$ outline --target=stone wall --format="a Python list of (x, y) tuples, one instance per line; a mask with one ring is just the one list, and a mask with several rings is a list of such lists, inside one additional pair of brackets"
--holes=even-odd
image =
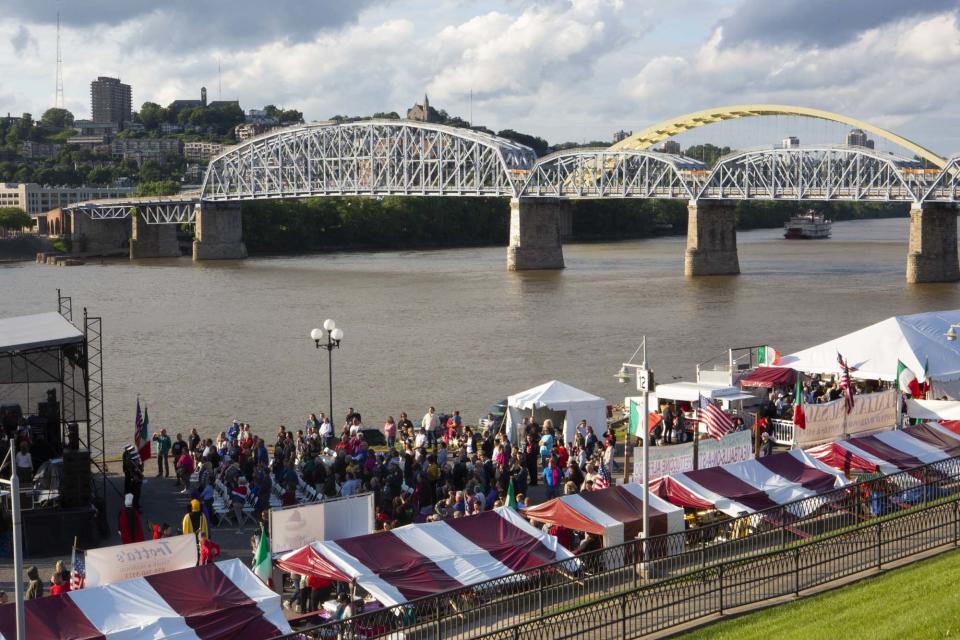
[(955, 205), (948, 203), (926, 203), (912, 205), (910, 213), (911, 217), (906, 272), (907, 283), (951, 282), (960, 280), (960, 266), (958, 262), (957, 235), (957, 210)]
[(564, 265), (561, 237), (561, 218), (564, 205), (561, 201), (552, 199), (515, 199), (511, 200), (510, 233), (507, 255), (507, 270), (563, 269)]
[(72, 247), (74, 253), (89, 255), (116, 255), (126, 253), (128, 249), (131, 232), (131, 222), (129, 218), (119, 219), (94, 220), (84, 213), (73, 213), (72, 218)]
[(732, 275), (740, 273), (736, 239), (736, 227), (735, 204), (723, 201), (691, 201), (688, 206), (688, 228), (685, 258), (685, 275), (690, 276), (717, 275)]
[(193, 260), (218, 260), (243, 259), (247, 257), (247, 251), (243, 239), (241, 207), (240, 203), (204, 203), (197, 211), (195, 223), (195, 240), (193, 246)]
[(181, 253), (177, 237), (177, 224), (147, 224), (141, 215), (134, 215), (132, 219), (132, 230), (129, 257), (133, 259), (167, 257), (179, 257)]

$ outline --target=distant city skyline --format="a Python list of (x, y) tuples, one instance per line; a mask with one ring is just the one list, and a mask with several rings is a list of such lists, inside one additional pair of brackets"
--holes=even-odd
[[(394, 110), (402, 115), (427, 92), (433, 106), (468, 119), (472, 107), (474, 121), (494, 129), (510, 128), (542, 137), (550, 142), (608, 140), (619, 130), (636, 131), (670, 116), (726, 104), (768, 102), (817, 107), (849, 115), (893, 130), (943, 155), (960, 154), (960, 128), (951, 106), (960, 74), (960, 31), (957, 2), (944, 0), (854, 2), (850, 0), (655, 0), (641, 4), (612, 0), (546, 0), (539, 2), (438, 3), (421, 0), (339, 2), (278, 0), (270, 14), (248, 0), (225, 3), (103, 3), (93, 7), (61, 5), (64, 105), (79, 118), (90, 118), (90, 82), (100, 76), (118, 77), (133, 87), (134, 111), (146, 100), (164, 105), (211, 87), (211, 99), (238, 100), (245, 110), (272, 104), (302, 110), (307, 120)], [(42, 114), (55, 100), (56, 5), (8, 0), (5, 14), (12, 28), (0, 43), (4, 85), (0, 90), (0, 112)], [(776, 143), (790, 134), (809, 140), (810, 132), (761, 127), (762, 144)], [(726, 143), (712, 126), (683, 138), (684, 145), (712, 139)], [(725, 127), (729, 142), (749, 146), (752, 140), (735, 126)], [(845, 130), (825, 135), (842, 143)]]

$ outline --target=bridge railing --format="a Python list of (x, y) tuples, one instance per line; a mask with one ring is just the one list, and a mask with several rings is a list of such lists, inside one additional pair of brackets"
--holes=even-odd
[[(676, 533), (630, 541), (533, 569), (394, 606), (361, 613), (351, 618), (351, 629), (363, 629), (365, 637), (384, 637), (401, 631), (407, 638), (437, 632), (439, 637), (465, 639), (513, 627), (518, 624), (601, 597), (663, 582), (695, 570), (704, 570), (737, 559), (746, 559), (775, 550), (789, 549), (802, 542), (943, 499), (960, 492), (960, 456), (899, 473), (867, 479), (836, 490), (783, 505)], [(300, 630), (312, 637), (327, 637), (344, 627), (339, 623), (329, 622)]]

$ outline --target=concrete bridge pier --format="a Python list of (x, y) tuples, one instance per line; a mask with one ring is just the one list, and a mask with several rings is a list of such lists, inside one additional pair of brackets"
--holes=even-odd
[(134, 214), (132, 218), (132, 231), (129, 250), (130, 259), (170, 257), (177, 257), (181, 256), (177, 235), (177, 226), (173, 224), (148, 224), (140, 214)]
[(555, 199), (527, 198), (511, 198), (511, 204), (509, 244), (507, 250), (507, 269), (513, 271), (548, 269), (563, 269), (564, 265), (561, 237), (561, 224), (564, 207), (562, 201)]
[(736, 237), (735, 203), (728, 201), (691, 200), (688, 205), (688, 226), (685, 259), (685, 276), (732, 275), (740, 273)]
[(957, 209), (953, 203), (913, 203), (910, 212), (910, 225), (906, 277), (908, 283), (952, 282), (960, 280), (960, 268), (958, 264)]
[(112, 255), (121, 254), (127, 251), (131, 231), (129, 219), (101, 219), (95, 220), (83, 212), (73, 212), (72, 217), (72, 249), (75, 254)]
[(247, 258), (247, 249), (243, 241), (241, 209), (241, 203), (205, 203), (197, 207), (195, 219), (195, 239), (193, 245), (193, 260), (231, 260)]

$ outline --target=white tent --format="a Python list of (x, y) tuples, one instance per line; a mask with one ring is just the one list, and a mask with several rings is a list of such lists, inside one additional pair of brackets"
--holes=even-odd
[(552, 412), (565, 414), (562, 430), (564, 442), (573, 442), (577, 424), (582, 420), (586, 420), (588, 426), (592, 426), (596, 435), (600, 438), (606, 429), (607, 403), (604, 399), (561, 382), (554, 380), (508, 397), (508, 403), (506, 432), (512, 442), (518, 442), (518, 433), (522, 423), (523, 412), (541, 410), (545, 409)]
[(892, 317), (849, 334), (784, 357), (778, 365), (809, 373), (837, 374), (839, 370), (837, 354), (841, 354), (851, 368), (851, 377), (891, 381), (896, 380), (898, 361), (902, 362), (923, 381), (925, 363), (929, 363), (928, 375), (932, 381), (934, 396), (949, 395), (952, 387), (960, 387), (960, 384), (945, 384), (960, 381), (960, 342), (947, 340), (945, 336), (951, 324), (960, 324), (960, 309)]

